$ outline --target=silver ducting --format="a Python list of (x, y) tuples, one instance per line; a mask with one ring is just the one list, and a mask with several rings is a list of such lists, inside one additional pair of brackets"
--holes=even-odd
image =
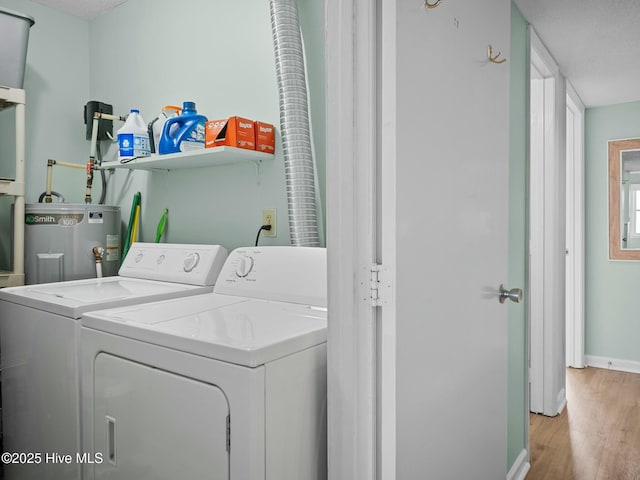
[(270, 8), (280, 106), (280, 122), (285, 168), (290, 233), (293, 246), (320, 246), (315, 170), (312, 148), (304, 56), (298, 17), (297, 0), (270, 0)]

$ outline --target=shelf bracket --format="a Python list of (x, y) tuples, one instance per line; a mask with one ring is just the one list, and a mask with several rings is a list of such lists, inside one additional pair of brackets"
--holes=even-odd
[(256, 170), (256, 183), (259, 187), (261, 184), (261, 173), (260, 168), (262, 164), (262, 160), (254, 160), (251, 162), (255, 164), (254, 165)]

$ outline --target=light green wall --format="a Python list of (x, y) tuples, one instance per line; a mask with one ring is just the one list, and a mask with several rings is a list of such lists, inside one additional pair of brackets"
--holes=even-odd
[[(186, 100), (195, 101), (199, 112), (213, 119), (239, 115), (279, 125), (279, 108), (268, 1), (260, 0), (233, 2), (199, 0), (177, 3), (171, 0), (130, 0), (90, 22), (90, 47), (92, 54), (90, 68), (91, 97), (113, 104), (115, 112), (125, 112), (134, 107), (139, 108), (147, 122), (156, 116), (164, 104), (179, 104)], [(281, 145), (278, 140), (276, 159), (263, 163), (259, 170), (249, 164), (167, 172), (116, 172), (110, 180), (109, 199), (122, 207), (123, 217), (127, 219), (133, 192), (142, 191), (142, 235), (144, 240), (152, 239), (163, 207), (170, 209), (166, 241), (219, 243), (229, 248), (251, 244), (261, 223), (263, 207), (277, 208), (277, 239), (261, 239), (261, 244), (289, 244), (285, 176)], [(319, 88), (324, 86), (324, 38), (319, 46), (316, 35), (309, 35), (308, 50), (314, 76), (313, 86)], [(322, 140), (318, 157), (319, 170), (324, 172), (324, 144)], [(105, 158), (114, 158), (117, 150), (111, 147)], [(324, 109), (318, 109), (322, 114), (316, 123), (324, 126)], [(314, 20), (323, 25), (323, 16)], [(320, 188), (324, 197), (324, 182)]]
[[(26, 0), (0, 0), (0, 6), (32, 15), (37, 23), (31, 30), (25, 85), (27, 92), (27, 202), (34, 202), (44, 189), (46, 159), (51, 158), (85, 164), (89, 154), (82, 114), (84, 104), (89, 100), (98, 100), (113, 104), (115, 113), (124, 114), (131, 108), (139, 108), (147, 122), (154, 119), (163, 105), (195, 100), (199, 112), (212, 119), (238, 115), (273, 123), (279, 133), (279, 108), (268, 1), (262, 0), (245, 0), (238, 2), (195, 0), (176, 2), (169, 0), (132, 0), (88, 22)], [(152, 241), (162, 208), (170, 209), (165, 242), (221, 243), (229, 249), (254, 243), (264, 207), (277, 208), (277, 239), (261, 238), (262, 245), (290, 243), (283, 160), (278, 136), (275, 160), (263, 162), (259, 170), (249, 164), (167, 172), (120, 171), (109, 175), (107, 203), (121, 205), (123, 222), (127, 223), (133, 192), (142, 191), (142, 241)], [(325, 193), (324, 34), (324, 2), (300, 0), (300, 14), (310, 77), (311, 113), (322, 205)], [(73, 202), (84, 202), (85, 175), (81, 170), (56, 169), (53, 187)], [(0, 230), (0, 268), (8, 264), (9, 248), (8, 228)], [(0, 204), (0, 222), (8, 226), (9, 202), (4, 198)], [(105, 160), (114, 159), (118, 151), (104, 141)], [(1, 137), (0, 152), (3, 160), (12, 144)], [(3, 127), (8, 122), (5, 111), (0, 118), (0, 130), (11, 138), (13, 134)], [(100, 180), (96, 177), (94, 184), (94, 202), (101, 196)], [(6, 172), (4, 160), (0, 162), (0, 175), (13, 175)]]
[[(510, 79), (510, 160), (509, 183), (509, 260), (508, 285), (525, 287), (526, 283), (526, 217), (528, 109), (528, 46), (527, 23), (517, 7), (512, 2), (511, 31)], [(526, 374), (526, 303), (515, 304), (508, 301), (508, 384), (507, 469), (509, 470), (523, 449), (527, 447)]]
[[(32, 16), (36, 23), (30, 30), (24, 88), (26, 92), (26, 130), (27, 134), (25, 167), (26, 173), (26, 203), (37, 202), (38, 195), (45, 190), (46, 163), (49, 158), (77, 163), (86, 163), (89, 153), (89, 144), (84, 140), (83, 107), (89, 96), (89, 70), (88, 23), (82, 19), (58, 12), (28, 0), (0, 0), (0, 6)], [(0, 176), (12, 177), (15, 173), (14, 162), (15, 149), (14, 108), (0, 112)], [(65, 169), (54, 173), (54, 189), (63, 192), (69, 201), (82, 201), (84, 197), (84, 171)], [(12, 197), (0, 198), (0, 269), (9, 267), (10, 238), (9, 214)]]
[(640, 101), (610, 106), (587, 109), (585, 119), (585, 207), (586, 251), (585, 306), (586, 354), (624, 360), (640, 362), (640, 349), (637, 342), (640, 337), (640, 324), (638, 313), (640, 309), (640, 298), (638, 291), (640, 284), (640, 263), (628, 261), (608, 261), (608, 194), (607, 141), (615, 139), (640, 137)]

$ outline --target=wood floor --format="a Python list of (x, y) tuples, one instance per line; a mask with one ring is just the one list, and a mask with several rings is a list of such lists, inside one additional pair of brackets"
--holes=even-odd
[(552, 418), (530, 414), (531, 468), (526, 480), (640, 480), (640, 375), (590, 367), (585, 369), (567, 369), (567, 406), (561, 415)]

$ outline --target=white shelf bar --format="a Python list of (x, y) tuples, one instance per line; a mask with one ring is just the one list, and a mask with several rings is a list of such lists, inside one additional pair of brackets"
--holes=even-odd
[(18, 183), (14, 180), (6, 179), (0, 179), (0, 195), (11, 195), (13, 196), (24, 195), (24, 183)]
[(0, 109), (16, 104), (20, 104), (24, 105), (26, 96), (24, 90), (20, 89), (13, 88), (0, 85)]
[(16, 124), (15, 147), (16, 156), (15, 161), (15, 180), (0, 179), (0, 195), (11, 195), (15, 197), (14, 204), (14, 228), (13, 251), (13, 270), (9, 272), (0, 272), (0, 287), (20, 285), (24, 284), (24, 222), (25, 206), (24, 193), (25, 171), (25, 109), (26, 95), (24, 90), (0, 86), (0, 110), (15, 105), (15, 120)]
[(120, 163), (119, 161), (103, 162), (101, 166), (102, 169), (110, 169), (117, 168), (151, 170), (169, 170), (191, 168), (199, 168), (249, 162), (258, 164), (265, 160), (273, 159), (275, 155), (268, 153), (260, 152), (246, 149), (222, 146), (224, 147), (218, 147), (179, 153), (163, 155), (154, 154), (148, 157), (144, 157), (138, 158), (126, 163)]
[(24, 285), (24, 273), (19, 274), (17, 273), (4, 271), (0, 271), (0, 287), (7, 287), (20, 286)]
[[(25, 201), (24, 194), (14, 196), (14, 237), (13, 260), (13, 271), (15, 275), (24, 275), (24, 253)], [(25, 179), (25, 148), (26, 138), (25, 133), (26, 127), (24, 95), (23, 90), (23, 103), (16, 103), (15, 109), (16, 127), (16, 143), (15, 147), (16, 155), (16, 172), (15, 179), (16, 185), (24, 185)]]

